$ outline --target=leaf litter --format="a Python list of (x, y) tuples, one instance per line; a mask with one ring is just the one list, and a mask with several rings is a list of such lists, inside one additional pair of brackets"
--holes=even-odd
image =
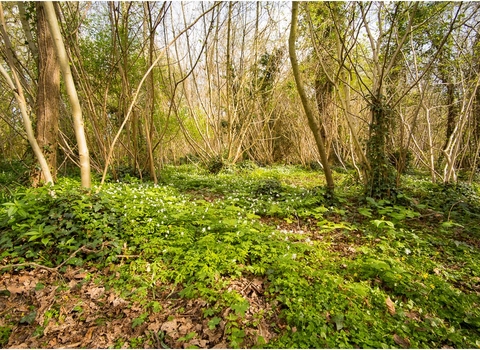
[[(96, 272), (76, 271), (69, 267), (62, 275), (41, 269), (25, 270), (0, 274), (0, 290), (4, 289), (9, 292), (0, 293), (0, 327), (13, 326), (5, 348), (91, 348), (130, 347), (129, 339), (142, 339), (143, 343), (135, 343), (135, 347), (148, 348), (184, 348), (188, 347), (211, 348), (227, 348), (229, 343), (223, 319), (213, 330), (203, 312), (206, 302), (200, 299), (174, 299), (167, 293), (156, 295), (155, 300), (162, 306), (159, 312), (149, 311), (143, 322), (134, 327), (135, 320), (142, 320), (142, 315), (147, 309), (137, 301), (125, 300), (116, 292), (94, 282)], [(236, 291), (248, 301), (249, 305), (242, 320), (245, 332), (243, 347), (253, 347), (260, 335), (266, 342), (277, 335), (271, 325), (280, 323), (272, 309), (263, 295), (264, 281), (260, 278), (254, 276), (231, 281), (227, 289)], [(254, 317), (261, 309), (272, 315), (254, 323)], [(222, 312), (225, 317), (234, 312), (228, 308)]]

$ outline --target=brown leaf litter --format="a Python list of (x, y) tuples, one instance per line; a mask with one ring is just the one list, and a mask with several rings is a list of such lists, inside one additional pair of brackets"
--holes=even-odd
[[(0, 297), (0, 327), (8, 327), (12, 329), (6, 348), (106, 348), (116, 346), (126, 347), (133, 346), (143, 348), (181, 348), (195, 345), (200, 348), (229, 348), (229, 340), (225, 330), (225, 318), (212, 330), (208, 325), (209, 318), (205, 318), (203, 312), (209, 305), (201, 299), (190, 299), (174, 298), (171, 292), (155, 293), (155, 299), (161, 306), (160, 311), (156, 312), (141, 305), (137, 302), (123, 299), (118, 292), (108, 289), (105, 285), (95, 283), (97, 271), (74, 270), (70, 267), (62, 275), (41, 269), (19, 271), (0, 274)], [(260, 335), (267, 342), (277, 335), (271, 325), (282, 323), (276, 318), (278, 313), (263, 295), (265, 287), (263, 279), (252, 276), (230, 281), (227, 289), (235, 290), (248, 300), (250, 307), (239, 320), (246, 334), (242, 346), (251, 347), (257, 342)], [(221, 316), (225, 317), (234, 312), (228, 308), (223, 311)], [(186, 340), (178, 340), (188, 334), (194, 334), (193, 338)]]

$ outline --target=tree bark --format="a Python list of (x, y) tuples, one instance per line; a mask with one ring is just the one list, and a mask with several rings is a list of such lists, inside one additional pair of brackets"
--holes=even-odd
[(324, 140), (320, 133), (320, 129), (316, 122), (305, 92), (298, 65), (298, 61), (296, 56), (295, 45), (298, 18), (298, 2), (294, 1), (292, 3), (292, 16), (290, 32), (288, 44), (289, 48), (289, 54), (296, 85), (305, 113), (307, 117), (309, 126), (313, 134), (320, 156), (327, 183), (327, 190), (333, 194), (334, 188), (334, 183), (324, 144)]
[[(36, 138), (40, 148), (44, 151), (45, 157), (54, 179), (56, 178), (57, 166), (58, 126), (60, 91), (60, 71), (52, 37), (49, 30), (43, 7), (41, 2), (36, 2), (37, 16), (38, 65), (37, 103), (36, 108), (37, 121), (36, 128)], [(41, 172), (36, 174), (36, 178), (41, 181), (45, 181), (45, 174)]]
[(45, 157), (35, 138), (32, 124), (27, 111), (27, 105), (23, 91), (23, 89), (18, 76), (15, 70), (14, 63), (14, 59), (12, 53), (12, 46), (6, 31), (6, 25), (3, 13), (3, 8), (0, 1), (0, 30), (6, 49), (5, 50), (9, 67), (14, 78), (15, 82), (13, 82), (7, 72), (0, 63), (0, 72), (4, 77), (9, 87), (13, 91), (21, 113), (28, 140), (44, 174), (45, 178), (45, 182), (53, 184), (53, 179)]
[(70, 69), (69, 60), (67, 55), (55, 12), (54, 6), (51, 1), (45, 1), (43, 5), (51, 34), (54, 41), (55, 47), (63, 77), (64, 77), (66, 91), (71, 105), (75, 133), (79, 152), (79, 156), (81, 176), (81, 183), (83, 187), (90, 188), (91, 184), (90, 163), (89, 153), (86, 140), (82, 112), (72, 74)]

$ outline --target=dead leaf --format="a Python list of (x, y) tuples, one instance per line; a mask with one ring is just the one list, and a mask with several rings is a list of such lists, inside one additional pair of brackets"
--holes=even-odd
[(187, 348), (193, 346), (191, 345), (195, 346), (200, 347), (198, 348), (203, 349), (207, 348), (207, 340), (201, 339), (194, 339), (189, 342), (184, 344), (184, 348)]
[(179, 327), (178, 330), (180, 335), (184, 335), (188, 333), (190, 333), (188, 332), (194, 328), (194, 326), (191, 322), (187, 322)]
[(387, 300), (386, 298), (385, 302), (387, 306), (388, 311), (392, 316), (396, 314), (395, 304), (393, 302), (390, 298), (391, 297), (387, 297)]
[(156, 321), (156, 322), (149, 323), (148, 328), (148, 330), (150, 330), (156, 333), (160, 330), (161, 326), (161, 324), (160, 323)]
[(92, 288), (85, 293), (91, 297), (91, 299), (97, 299), (104, 293), (105, 289), (104, 287), (94, 287)]
[(414, 320), (418, 320), (416, 321), (420, 320), (419, 316), (420, 316), (417, 312), (413, 311), (409, 312), (406, 312), (405, 314), (408, 318)]
[(208, 328), (204, 328), (203, 330), (203, 334), (207, 336), (210, 343), (216, 343), (222, 336), (222, 331), (216, 330), (218, 329), (212, 330), (211, 330)]
[(224, 349), (228, 348), (227, 344), (224, 342), (222, 342), (217, 344), (213, 347), (211, 348), (213, 349)]
[(178, 327), (177, 320), (173, 319), (175, 320), (164, 322), (161, 327), (161, 330), (166, 332), (169, 333), (176, 331)]
[(70, 266), (67, 266), (66, 270), (64, 274), (64, 275), (67, 279), (71, 279), (74, 273), (75, 273), (74, 269)]
[(62, 347), (62, 348), (71, 349), (75, 349), (79, 347), (82, 343), (80, 342), (75, 342), (77, 343), (73, 343), (63, 346)]
[(21, 285), (17, 286), (11, 285), (10, 286), (6, 286), (7, 290), (12, 294), (20, 294), (24, 292), (25, 290), (25, 286)]
[(89, 327), (89, 328), (86, 333), (83, 340), (83, 344), (87, 344), (91, 341), (95, 327)]
[(69, 289), (73, 289), (77, 284), (77, 281), (73, 280), (70, 280), (68, 284)]
[(31, 278), (30, 276), (26, 275), (22, 275), (18, 277), (18, 282), (19, 282), (25, 285), (25, 284), (29, 284), (29, 282), (28, 282)]
[(410, 343), (408, 339), (409, 338), (403, 338), (399, 336), (396, 334), (394, 334), (393, 339), (395, 342), (397, 344), (404, 348), (408, 348), (410, 347)]
[(127, 303), (125, 300), (119, 297), (118, 297), (113, 293), (111, 293), (108, 298), (107, 301), (113, 305), (113, 307), (115, 307), (123, 305)]

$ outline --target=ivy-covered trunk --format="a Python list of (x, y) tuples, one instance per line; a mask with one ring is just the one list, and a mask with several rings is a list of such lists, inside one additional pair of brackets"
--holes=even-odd
[(371, 168), (367, 173), (366, 192), (367, 197), (380, 198), (390, 197), (395, 186), (395, 169), (389, 160), (387, 149), (389, 133), (393, 130), (393, 112), (385, 101), (385, 97), (378, 92), (370, 98), (370, 108), (372, 117), (369, 130), (369, 138), (367, 142), (367, 158), (370, 164)]

